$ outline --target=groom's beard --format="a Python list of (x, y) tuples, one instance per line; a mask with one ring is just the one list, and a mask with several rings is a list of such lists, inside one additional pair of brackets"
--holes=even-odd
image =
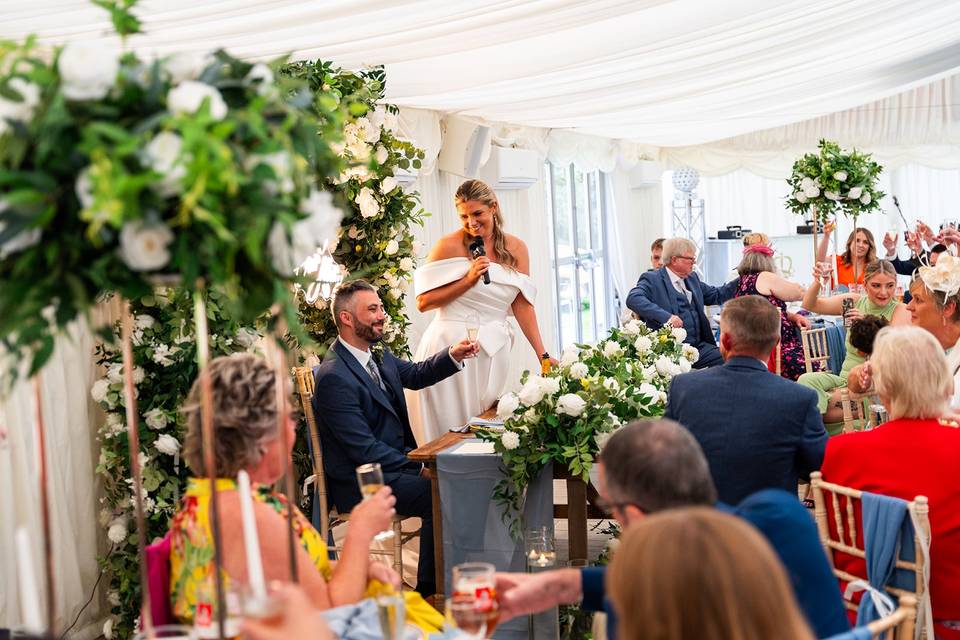
[(383, 321), (376, 322), (371, 324), (364, 324), (355, 319), (355, 334), (360, 338), (372, 344), (379, 342), (382, 338), (384, 323)]

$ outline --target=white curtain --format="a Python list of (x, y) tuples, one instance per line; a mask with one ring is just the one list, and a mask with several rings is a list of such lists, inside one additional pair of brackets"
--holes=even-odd
[[(528, 126), (561, 129), (664, 146), (700, 144), (841, 111), (942, 78), (960, 69), (960, 3), (942, 0), (735, 0), (720, 3), (700, 0), (390, 0), (305, 2), (298, 0), (144, 0), (136, 7), (146, 34), (130, 38), (129, 46), (147, 53), (166, 54), (223, 47), (246, 59), (268, 59), (290, 54), (295, 59), (327, 59), (349, 68), (386, 64), (388, 100), (397, 104)], [(0, 39), (20, 39), (35, 31), (45, 45), (67, 41), (103, 41), (119, 49), (117, 38), (109, 38), (108, 14), (83, 0), (4, 0), (0, 24)]]
[[(42, 406), (45, 429), (55, 591), (56, 625), (60, 634), (73, 622), (92, 593), (98, 574), (98, 547), (96, 463), (98, 455), (89, 390), (93, 377), (93, 338), (84, 323), (72, 324), (67, 335), (57, 338), (55, 352), (40, 374)], [(11, 395), (0, 400), (0, 431), (6, 431), (6, 439), (0, 437), (0, 538), (0, 565), (4, 586), (0, 593), (0, 627), (17, 627), (22, 621), (20, 607), (21, 594), (16, 582), (19, 558), (14, 547), (14, 530), (25, 526), (29, 531), (41, 602), (45, 601), (42, 565), (42, 537), (33, 384), (23, 379), (14, 388)], [(90, 639), (100, 634), (100, 598), (94, 597), (69, 634), (71, 638)]]

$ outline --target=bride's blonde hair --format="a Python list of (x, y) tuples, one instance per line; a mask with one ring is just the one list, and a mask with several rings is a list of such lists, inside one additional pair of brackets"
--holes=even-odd
[[(517, 258), (506, 248), (506, 237), (503, 231), (503, 220), (498, 199), (493, 189), (483, 181), (472, 179), (461, 184), (455, 195), (455, 205), (459, 205), (468, 201), (476, 201), (494, 209), (493, 214), (494, 225), (493, 230), (494, 257), (496, 262), (513, 269), (517, 268), (518, 263)], [(473, 237), (464, 233), (463, 243), (465, 247), (469, 246)]]

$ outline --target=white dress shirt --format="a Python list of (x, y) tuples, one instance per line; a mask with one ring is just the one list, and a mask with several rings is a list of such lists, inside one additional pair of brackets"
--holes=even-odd
[[(367, 370), (369, 361), (372, 355), (369, 349), (365, 350), (362, 350), (348, 343), (339, 336), (338, 335), (338, 340), (357, 360), (363, 369)], [(457, 366), (461, 370), (464, 366), (464, 362), (457, 361), (452, 355), (452, 345), (448, 350), (448, 354), (451, 359)]]
[(676, 290), (687, 298), (688, 303), (692, 301), (692, 293), (686, 286), (683, 278), (676, 274), (671, 269), (667, 268), (668, 273), (671, 281)]

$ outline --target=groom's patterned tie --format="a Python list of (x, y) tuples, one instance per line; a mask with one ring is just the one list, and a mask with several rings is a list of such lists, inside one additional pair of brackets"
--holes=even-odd
[(386, 390), (376, 363), (372, 356), (370, 357), (367, 364), (367, 368), (372, 378), (377, 384), (382, 391), (386, 391)]

